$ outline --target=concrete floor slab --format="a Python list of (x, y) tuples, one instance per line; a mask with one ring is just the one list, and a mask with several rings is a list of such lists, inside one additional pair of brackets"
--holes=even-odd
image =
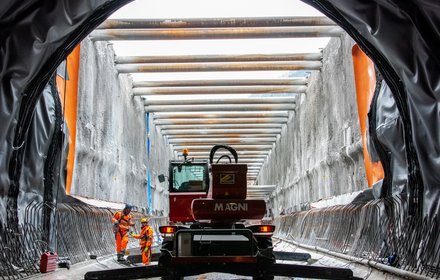
[[(311, 259), (307, 262), (277, 261), (280, 263), (285, 263), (321, 266), (324, 267), (331, 267), (348, 268), (352, 270), (355, 276), (370, 280), (399, 280), (404, 278), (402, 278), (373, 269), (360, 264), (349, 262), (315, 252), (306, 250), (285, 242), (275, 243), (275, 250), (279, 251), (283, 251), (303, 253), (310, 253)], [(89, 260), (71, 266), (69, 270), (65, 268), (59, 268), (54, 272), (36, 275), (26, 278), (34, 280), (83, 280), (86, 272), (101, 270), (128, 267), (118, 262), (115, 255), (110, 256), (101, 257), (94, 260)], [(252, 277), (248, 277), (219, 273), (209, 273), (201, 275), (183, 278), (186, 280), (215, 280), (226, 279), (230, 280), (247, 279), (252, 279)], [(291, 279), (300, 280), (304, 278), (275, 277), (276, 280), (282, 280)], [(133, 264), (130, 266), (142, 266), (142, 264)], [(154, 280), (158, 280), (161, 278), (150, 278)], [(138, 252), (132, 250), (133, 255)]]

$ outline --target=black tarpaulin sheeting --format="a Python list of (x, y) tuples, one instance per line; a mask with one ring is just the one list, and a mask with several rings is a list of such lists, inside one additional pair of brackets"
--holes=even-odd
[(389, 88), (383, 80), (374, 96), (368, 116), (369, 117), (368, 130), (368, 149), (373, 162), (381, 161), (385, 171), (386, 177), (381, 184), (377, 184), (373, 187), (376, 198), (384, 198), (389, 197), (393, 194), (407, 194), (408, 182), (408, 166), (406, 160), (405, 146), (403, 134), (403, 127), (400, 115), (393, 96)]
[[(73, 0), (48, 1), (26, 0), (2, 0), (0, 4), (0, 160), (0, 219), (9, 224), (18, 224), (18, 207), (17, 201), (19, 194), (21, 200), (26, 201), (35, 195), (44, 196), (40, 192), (43, 186), (31, 186), (41, 182), (43, 177), (41, 157), (34, 158), (25, 155), (31, 146), (40, 145), (37, 149), (45, 150), (50, 143), (41, 143), (42, 138), (27, 134), (33, 118), (42, 119), (42, 115), (35, 116), (35, 108), (45, 86), (59, 64), (75, 46), (79, 42), (112, 12), (129, 1), (125, 0)], [(42, 127), (49, 129), (51, 125), (51, 120), (49, 116), (46, 123)], [(48, 134), (42, 131), (39, 136)], [(52, 136), (46, 137), (52, 141)]]
[(392, 91), (403, 125), (403, 133), (409, 178), (408, 177), (409, 208), (412, 214), (422, 214), (432, 217), (439, 212), (440, 186), (440, 113), (439, 103), (440, 99), (440, 23), (440, 1), (410, 1), (388, 0), (367, 1), (357, 0), (329, 0), (325, 1), (303, 0), (315, 7), (331, 18), (348, 32), (374, 62)]

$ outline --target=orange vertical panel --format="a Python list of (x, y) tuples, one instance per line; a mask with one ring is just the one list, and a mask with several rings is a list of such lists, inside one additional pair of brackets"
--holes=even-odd
[(352, 52), (354, 68), (354, 72), (356, 87), (356, 92), (358, 111), (362, 138), (364, 158), (364, 162), (366, 170), (366, 174), (369, 188), (384, 177), (384, 172), (380, 161), (372, 163), (368, 153), (366, 141), (366, 127), (368, 119), (367, 114), (375, 91), (376, 79), (374, 65), (372, 61), (367, 56), (357, 44), (352, 47)]
[(80, 57), (80, 46), (78, 45), (66, 59), (68, 80), (64, 80), (61, 76), (57, 76), (57, 86), (60, 93), (62, 105), (63, 105), (65, 120), (68, 126), (70, 138), (69, 139), (69, 149), (67, 163), (66, 186), (66, 193), (69, 194), (70, 192), (73, 172), (76, 141), (76, 131), (77, 109), (78, 84), (78, 80)]

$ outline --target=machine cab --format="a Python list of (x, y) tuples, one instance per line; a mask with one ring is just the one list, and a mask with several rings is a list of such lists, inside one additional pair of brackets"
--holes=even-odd
[(193, 222), (194, 220), (191, 213), (191, 204), (194, 199), (202, 198), (206, 198), (209, 185), (208, 162), (207, 160), (196, 161), (188, 161), (190, 160), (181, 161), (171, 160), (169, 166), (169, 218), (171, 222)]

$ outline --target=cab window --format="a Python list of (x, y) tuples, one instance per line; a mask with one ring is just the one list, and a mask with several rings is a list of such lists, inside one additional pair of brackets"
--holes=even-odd
[(206, 192), (207, 189), (205, 167), (207, 166), (195, 165), (179, 165), (173, 167), (173, 181), (172, 188), (171, 192)]

